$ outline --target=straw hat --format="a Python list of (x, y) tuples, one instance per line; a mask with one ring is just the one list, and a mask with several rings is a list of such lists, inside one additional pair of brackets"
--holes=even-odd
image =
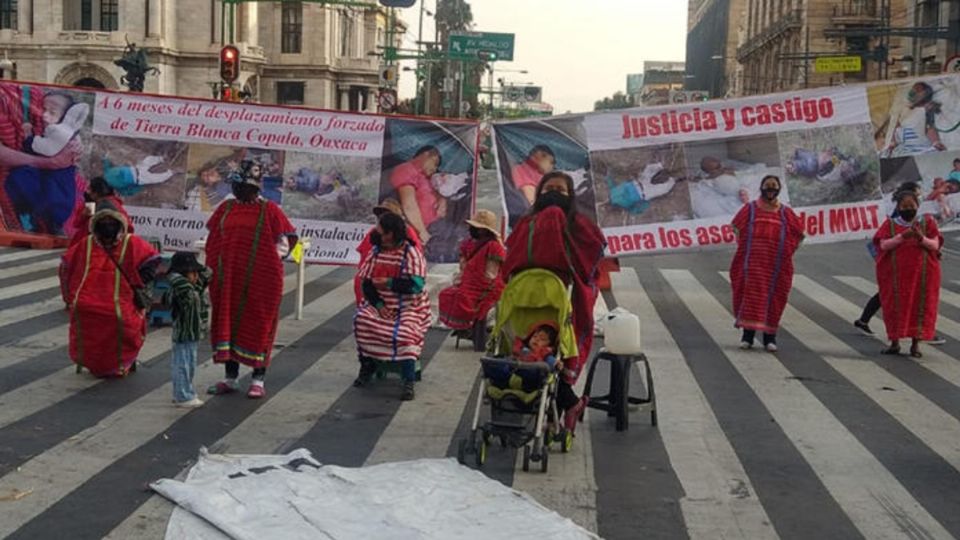
[(485, 209), (481, 209), (476, 212), (471, 219), (466, 220), (466, 223), (471, 226), (476, 228), (488, 230), (492, 232), (499, 238), (500, 234), (498, 229), (499, 221), (497, 215), (493, 212)]
[(378, 205), (373, 208), (373, 214), (379, 218), (384, 213), (389, 212), (403, 217), (404, 213), (401, 205), (396, 199), (390, 198), (386, 198)]

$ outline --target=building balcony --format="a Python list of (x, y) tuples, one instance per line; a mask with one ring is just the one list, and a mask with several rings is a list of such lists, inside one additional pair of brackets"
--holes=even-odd
[(832, 23), (837, 26), (867, 26), (876, 25), (881, 22), (881, 10), (876, 0), (839, 0), (839, 5), (835, 5), (833, 9)]
[(803, 25), (803, 16), (801, 10), (794, 10), (787, 13), (757, 34), (749, 39), (737, 49), (737, 60), (742, 61), (752, 54), (783, 35), (791, 31), (800, 29)]

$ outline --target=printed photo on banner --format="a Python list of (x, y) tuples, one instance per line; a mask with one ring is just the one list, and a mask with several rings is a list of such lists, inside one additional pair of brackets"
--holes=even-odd
[(879, 199), (880, 194), (880, 168), (872, 137), (872, 127), (868, 124), (863, 124), (780, 133), (779, 138), (780, 153), (786, 182), (793, 206), (799, 208)]
[[(745, 204), (759, 197), (762, 178), (771, 175), (784, 178), (780, 162), (778, 139), (774, 134), (706, 142), (686, 143), (684, 150), (687, 168), (686, 174), (693, 216), (698, 219), (725, 217), (733, 217)], [(783, 202), (790, 205), (788, 189), (784, 186), (778, 198)]]
[[(261, 176), (261, 181), (265, 188), (260, 192), (264, 197), (278, 204), (282, 202), (279, 187), (282, 182), (283, 152), (257, 149), (248, 149), (225, 146), (197, 144), (190, 144), (187, 162), (186, 196), (183, 208), (187, 210), (212, 213), (221, 202), (233, 198), (231, 182), (233, 178), (240, 174), (242, 165), (245, 160), (251, 160)], [(273, 175), (266, 178), (273, 178), (269, 183), (264, 181), (264, 175)], [(269, 184), (279, 186), (272, 189), (267, 188)]]
[(173, 209), (184, 209), (187, 186), (187, 169), (188, 145), (175, 142), (100, 136), (93, 139), (92, 150), (87, 156), (88, 165), (84, 168), (93, 176), (103, 176), (109, 185), (123, 198), (125, 205)]
[(960, 213), (960, 151), (956, 152), (945, 151), (940, 153), (881, 160), (881, 168), (883, 179), (882, 190), (884, 195), (883, 208), (884, 215), (889, 215), (894, 209), (891, 197), (894, 192), (906, 182), (917, 182), (921, 188), (921, 198), (920, 213), (934, 216), (941, 227), (956, 226), (958, 213)]
[(449, 263), (458, 261), (458, 245), (467, 234), (467, 227), (464, 222), (473, 210), (475, 155), (477, 128), (476, 124), (413, 121), (388, 119), (387, 123), (378, 203), (390, 199), (399, 202), (405, 218), (416, 231), (424, 245), (427, 261), (437, 263)]
[(891, 158), (932, 153), (948, 150), (960, 150), (960, 76), (944, 76), (899, 84), (870, 86), (867, 91), (878, 151), (883, 158)]
[(592, 169), (594, 174), (598, 216), (600, 227), (616, 227), (688, 220), (693, 217), (687, 173), (687, 162), (682, 144), (665, 145), (595, 152), (591, 156)]
[(596, 214), (596, 197), (582, 117), (570, 117), (536, 121), (514, 122), (494, 126), (494, 131), (504, 207), (511, 226), (528, 211), (535, 197), (536, 188), (543, 175), (554, 170), (566, 172), (574, 180), (578, 210), (595, 220)]
[(285, 170), (283, 174), (283, 208), (289, 217), (353, 223), (374, 223), (372, 209), (378, 201), (381, 176), (381, 159), (326, 155), (297, 152), (287, 152)]
[(83, 169), (82, 162), (91, 145), (91, 113), (94, 97), (93, 93), (40, 86), (0, 83), (0, 213), (2, 225), (6, 230), (59, 235), (73, 235), (72, 217), (83, 207), (82, 195), (90, 174)]

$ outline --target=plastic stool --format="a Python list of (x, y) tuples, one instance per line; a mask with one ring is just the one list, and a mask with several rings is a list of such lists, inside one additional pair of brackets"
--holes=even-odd
[[(616, 431), (623, 431), (629, 428), (629, 405), (634, 404), (650, 406), (651, 422), (653, 426), (657, 425), (656, 403), (654, 385), (648, 360), (643, 354), (633, 355), (617, 355), (601, 350), (593, 360), (589, 368), (584, 392), (589, 398), (588, 407), (606, 411), (608, 416), (616, 417)], [(609, 393), (601, 396), (591, 396), (592, 385), (597, 365), (601, 360), (610, 362), (610, 380)], [(646, 398), (633, 397), (629, 395), (630, 375), (633, 364), (641, 361), (644, 365), (646, 384)]]

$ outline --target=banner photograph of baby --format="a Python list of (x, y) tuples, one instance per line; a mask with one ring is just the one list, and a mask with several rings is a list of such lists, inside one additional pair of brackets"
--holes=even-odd
[(283, 176), (283, 207), (288, 217), (351, 223), (373, 223), (372, 209), (378, 201), (381, 173), (381, 159), (297, 152), (287, 152), (285, 170)]
[(187, 161), (189, 146), (183, 143), (119, 137), (101, 137), (94, 138), (91, 152), (86, 156), (84, 170), (92, 176), (103, 176), (107, 182), (124, 200), (125, 206), (176, 209), (183, 209), (187, 185)]
[(867, 91), (874, 131), (873, 135), (881, 158), (891, 158), (940, 152), (946, 150), (960, 150), (960, 79), (956, 76), (943, 76), (907, 83), (870, 86)]
[(425, 248), (427, 262), (440, 263), (458, 262), (458, 244), (466, 237), (468, 230), (464, 221), (469, 218), (473, 210), (475, 190), (473, 179), (475, 167), (477, 139), (477, 124), (466, 123), (409, 121), (389, 119), (386, 123), (379, 200), (392, 199), (398, 201), (407, 221), (417, 232)]
[(604, 228), (689, 220), (693, 215), (687, 176), (687, 162), (682, 144), (669, 144), (664, 145), (593, 152), (590, 157), (595, 185), (599, 226)]
[(878, 199), (880, 195), (880, 166), (873, 142), (871, 125), (864, 124), (832, 127), (789, 132), (779, 134), (779, 144), (786, 182), (794, 208), (847, 203)]
[[(693, 218), (733, 217), (743, 206), (759, 196), (762, 179), (770, 174), (782, 179), (783, 173), (780, 163), (778, 140), (776, 134), (685, 144), (685, 155), (687, 162), (687, 175)], [(779, 198), (782, 203), (790, 204), (788, 189), (782, 189)]]
[(570, 175), (574, 183), (578, 210), (592, 219), (596, 218), (596, 197), (591, 173), (590, 160), (583, 123), (583, 116), (574, 116), (545, 120), (511, 122), (494, 126), (501, 189), (504, 207), (511, 226), (528, 211), (536, 196), (536, 188), (544, 174), (554, 171), (561, 171)]
[(934, 216), (941, 228), (958, 226), (958, 213), (960, 213), (960, 151), (956, 152), (945, 151), (937, 153), (881, 160), (881, 172), (883, 180), (881, 187), (884, 198), (882, 208), (884, 215), (890, 215), (894, 209), (892, 195), (906, 182), (914, 182), (919, 184), (921, 192), (921, 201), (919, 213)]
[(89, 174), (81, 168), (81, 162), (90, 145), (91, 115), (94, 94), (61, 89), (2, 83), (0, 87), (0, 192), (0, 226), (7, 230), (60, 235), (71, 235), (71, 217), (82, 208), (82, 197)]

